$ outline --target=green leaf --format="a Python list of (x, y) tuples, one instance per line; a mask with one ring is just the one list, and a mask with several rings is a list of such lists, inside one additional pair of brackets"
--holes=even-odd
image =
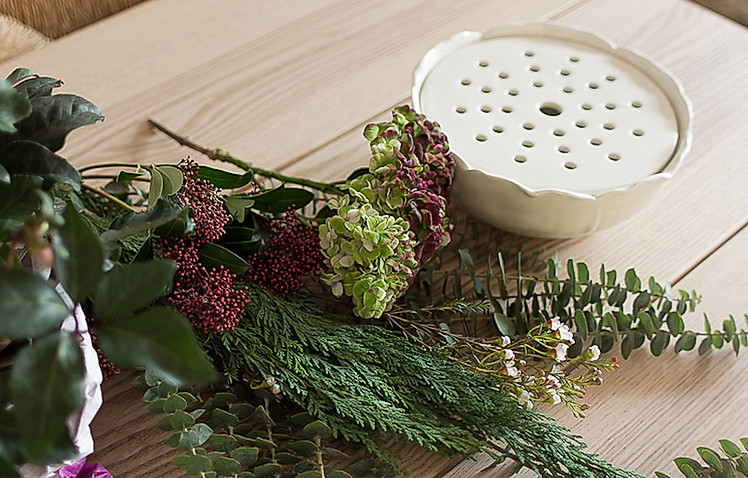
[(10, 85), (14, 85), (20, 81), (31, 76), (37, 76), (32, 70), (23, 67), (19, 67), (14, 70), (11, 74), (9, 74), (6, 80)]
[(153, 208), (145, 212), (131, 212), (117, 218), (110, 227), (110, 230), (102, 234), (101, 238), (105, 240), (114, 241), (150, 230), (167, 223), (179, 216), (183, 208), (172, 201), (160, 199)]
[(10, 175), (6, 168), (1, 165), (0, 166), (0, 183), (4, 183), (9, 184), (10, 182)]
[(83, 218), (77, 213), (73, 207), (68, 206), (63, 213), (65, 224), (59, 231), (54, 245), (55, 249), (55, 270), (57, 277), (74, 302), (79, 303), (83, 302), (94, 289), (98, 283), (102, 273), (104, 254), (102, 246), (97, 235)]
[(316, 420), (312, 415), (307, 412), (301, 412), (288, 417), (293, 425), (303, 428), (303, 427), (312, 422)]
[(683, 334), (685, 326), (681, 315), (674, 311), (668, 313), (667, 320), (668, 329), (673, 336), (677, 336)]
[(220, 408), (213, 409), (212, 418), (216, 426), (220, 427), (224, 429), (229, 429), (234, 427), (238, 424), (239, 420), (237, 416)]
[(2, 458), (0, 458), (0, 476), (11, 478), (22, 478), (17, 468), (11, 463), (6, 461)]
[(214, 470), (218, 475), (225, 476), (232, 476), (237, 473), (238, 473), (241, 467), (240, 463), (236, 460), (231, 458), (221, 457), (216, 460), (214, 466)]
[(299, 188), (288, 188), (284, 186), (279, 187), (259, 194), (242, 196), (251, 199), (255, 200), (254, 209), (261, 211), (276, 214), (285, 212), (291, 207), (298, 209), (302, 208), (312, 201), (314, 197), (313, 193), (307, 190)]
[(164, 404), (164, 411), (167, 413), (174, 413), (183, 410), (187, 407), (187, 403), (185, 399), (178, 395), (174, 394), (174, 395), (169, 396)]
[(190, 215), (190, 207), (184, 207), (178, 216), (164, 224), (158, 226), (153, 229), (153, 235), (160, 237), (166, 237), (183, 236), (188, 235), (194, 232), (195, 224), (194, 220)]
[(494, 312), (493, 316), (494, 322), (497, 328), (503, 335), (511, 337), (515, 335), (515, 328), (514, 321), (505, 315), (499, 312)]
[(321, 421), (317, 420), (310, 423), (303, 428), (304, 435), (312, 437), (328, 438), (332, 436), (332, 429), (328, 425)]
[(125, 265), (118, 264), (110, 271), (104, 275), (96, 291), (94, 306), (96, 320), (108, 320), (124, 317), (149, 304), (158, 298), (170, 293), (173, 279), (176, 268), (176, 263), (170, 260), (153, 260), (153, 261), (133, 263)]
[(210, 446), (212, 450), (222, 452), (230, 452), (235, 449), (240, 445), (233, 436), (227, 434), (223, 434), (213, 433), (210, 438)]
[(655, 474), (656, 478), (670, 478), (669, 475), (666, 474), (658, 471), (655, 471)]
[(212, 268), (218, 269), (222, 266), (231, 272), (238, 275), (242, 274), (249, 269), (249, 265), (246, 261), (230, 250), (225, 247), (215, 243), (205, 243), (199, 248), (198, 255), (204, 267), (209, 270)]
[(721, 439), (719, 442), (722, 449), (726, 454), (727, 456), (735, 458), (739, 457), (742, 453), (742, 452), (738, 445), (729, 440), (725, 439)]
[(163, 177), (163, 192), (164, 196), (170, 196), (177, 193), (183, 185), (184, 179), (183, 173), (181, 169), (175, 166), (169, 165), (154, 166), (154, 168), (160, 172)]
[(294, 478), (323, 478), (320, 472), (316, 470), (311, 470), (299, 474)]
[(98, 342), (107, 357), (121, 367), (148, 367), (178, 386), (209, 382), (214, 376), (214, 371), (197, 342), (187, 319), (171, 309), (164, 307), (150, 309), (133, 317), (109, 324), (98, 332)]
[(197, 455), (193, 455), (188, 458), (185, 466), (187, 474), (192, 475), (199, 475), (203, 472), (209, 471), (212, 467), (212, 461), (205, 456)]
[(641, 285), (640, 279), (638, 278), (634, 269), (631, 268), (626, 271), (625, 276), (625, 284), (627, 289), (632, 292), (635, 293), (639, 292)]
[(30, 176), (16, 176), (11, 184), (0, 182), (0, 242), (10, 242), (16, 235), (18, 231), (39, 207), (40, 197), (37, 190), (41, 188), (42, 184), (41, 178)]
[(12, 87), (8, 81), (0, 80), (0, 132), (11, 134), (16, 133), (17, 129), (14, 125), (30, 115), (33, 107), (27, 98)]
[(30, 337), (37, 337), (60, 328), (62, 322), (70, 313), (65, 304), (49, 283), (41, 278), (37, 273), (27, 269), (16, 269), (0, 268), (0, 327), (0, 336), (12, 339), (22, 339)]
[(263, 405), (261, 405), (256, 407), (253, 414), (253, 418), (256, 422), (267, 425), (274, 425), (275, 423), (270, 416), (268, 412)]
[(640, 323), (644, 328), (647, 338), (651, 340), (654, 333), (654, 327), (652, 319), (648, 313), (644, 311), (639, 312), (638, 316)]
[(164, 413), (164, 405), (166, 401), (166, 398), (159, 398), (154, 401), (147, 406), (146, 409), (153, 413)]
[(290, 465), (300, 463), (301, 459), (290, 453), (280, 452), (275, 454), (275, 461), (282, 465)]
[(237, 196), (229, 196), (224, 199), (225, 206), (231, 216), (235, 218), (239, 222), (245, 222), (247, 208), (251, 207), (254, 203), (254, 200), (245, 197)]
[(704, 338), (699, 346), (698, 351), (698, 355), (703, 355), (707, 353), (711, 348), (712, 344), (712, 338), (713, 337), (709, 336), (705, 338)]
[(151, 180), (148, 193), (148, 200), (147, 207), (149, 210), (153, 209), (159, 200), (165, 198), (163, 193), (164, 189), (164, 177), (161, 172), (154, 168), (155, 169), (151, 169)]
[(211, 437), (212, 429), (207, 425), (202, 423), (198, 423), (179, 434), (179, 448), (185, 450), (201, 446)]
[(282, 470), (282, 466), (277, 464), (272, 463), (268, 463), (257, 467), (255, 467), (253, 471), (257, 478), (267, 478), (275, 475)]
[(82, 381), (83, 377), (83, 363), (81, 351), (76, 341), (70, 334), (61, 332), (44, 337), (21, 349), (16, 358), (10, 373), (9, 388), (11, 400), (14, 404), (14, 413), (21, 427), (20, 433), (30, 463), (38, 462), (49, 452), (62, 434), (66, 434), (65, 421), (69, 414), (78, 409), (83, 403)]
[(287, 443), (288, 448), (292, 451), (298, 455), (305, 457), (310, 457), (314, 456), (317, 452), (317, 447), (315, 443), (311, 441), (307, 440), (298, 440)]
[(181, 455), (177, 456), (170, 460), (170, 463), (183, 468), (186, 467), (188, 459), (191, 455), (184, 454), (186, 455)]
[(322, 455), (324, 459), (329, 460), (341, 460), (350, 458), (350, 456), (343, 452), (333, 448), (326, 447), (322, 449)]
[(633, 338), (631, 334), (627, 334), (624, 338), (621, 343), (621, 354), (624, 359), (628, 359), (631, 353), (633, 348), (634, 342)]
[(240, 421), (251, 416), (255, 408), (245, 402), (240, 402), (238, 403), (232, 403), (229, 407), (229, 411), (233, 414), (237, 416)]
[(218, 188), (223, 189), (235, 189), (244, 186), (253, 180), (253, 174), (249, 172), (242, 174), (238, 174), (229, 172), (219, 169), (203, 165), (199, 165), (198, 176), (201, 179), (208, 181)]
[(52, 94), (53, 89), (62, 86), (62, 81), (58, 79), (49, 77), (37, 77), (33, 78), (27, 79), (15, 86), (16, 90), (27, 98), (30, 99), (41, 96), (48, 96)]
[(698, 447), (697, 451), (700, 456), (705, 462), (707, 464), (716, 470), (721, 472), (723, 469), (722, 463), (719, 456), (712, 450), (706, 447)]
[(25, 141), (14, 141), (3, 148), (0, 152), (0, 162), (12, 176), (24, 174), (40, 176), (44, 181), (43, 186), (47, 189), (57, 183), (63, 183), (72, 186), (76, 192), (80, 191), (81, 180), (79, 171), (62, 157), (55, 154), (44, 146), (38, 143), (24, 140)]
[(255, 464), (259, 455), (259, 449), (255, 447), (240, 447), (233, 450), (230, 454), (231, 458), (235, 459), (243, 466), (249, 467)]
[(33, 141), (41, 144), (53, 151), (59, 150), (64, 144), (67, 134), (77, 128), (95, 123), (104, 119), (99, 108), (87, 100), (76, 95), (66, 94), (59, 94), (51, 96), (38, 96), (30, 99), (32, 111), (29, 116), (17, 124), (18, 133), (20, 138)]
[(687, 457), (679, 457), (674, 460), (674, 462), (680, 471), (688, 478), (699, 478), (695, 470), (701, 470), (702, 466), (697, 461)]
[(654, 356), (659, 356), (669, 343), (670, 338), (670, 334), (663, 330), (659, 330), (652, 340), (650, 344), (650, 348), (651, 352)]

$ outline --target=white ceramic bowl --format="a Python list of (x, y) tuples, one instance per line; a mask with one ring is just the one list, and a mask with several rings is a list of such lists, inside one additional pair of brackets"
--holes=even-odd
[(529, 236), (563, 238), (591, 233), (623, 221), (642, 209), (679, 167), (691, 144), (692, 108), (679, 81), (643, 54), (620, 48), (592, 33), (550, 23), (504, 25), (485, 33), (461, 32), (435, 46), (422, 59), (415, 70), (412, 97), (415, 109), (440, 124), (458, 161), (452, 196), (457, 204), (471, 215), (502, 229)]

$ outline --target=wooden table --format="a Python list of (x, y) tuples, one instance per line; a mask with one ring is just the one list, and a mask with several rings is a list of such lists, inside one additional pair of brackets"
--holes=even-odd
[[(412, 68), (429, 47), (453, 33), (464, 29), (483, 31), (500, 23), (530, 20), (551, 20), (600, 32), (616, 42), (649, 53), (682, 80), (695, 108), (694, 146), (682, 169), (648, 209), (622, 225), (581, 239), (552, 241), (526, 240), (525, 249), (544, 251), (622, 270), (634, 265), (642, 276), (654, 275), (678, 288), (696, 288), (705, 298), (701, 310), (716, 319), (748, 311), (745, 271), (748, 266), (748, 168), (744, 165), (748, 146), (748, 30), (686, 0), (648, 0), (418, 1), (383, 0), (365, 3), (342, 0), (263, 2), (248, 0), (152, 0), (1, 66), (6, 73), (18, 64), (65, 80), (67, 90), (90, 98), (105, 111), (107, 122), (75, 132), (63, 154), (80, 167), (101, 161), (172, 162), (189, 153), (149, 129), (145, 119), (151, 116), (205, 145), (222, 148), (259, 165), (324, 180), (338, 178), (367, 161), (367, 146), (360, 133), (364, 124), (387, 117), (392, 106), (408, 102)], [(716, 439), (748, 436), (748, 415), (746, 411), (748, 360), (724, 349), (705, 356), (666, 353), (659, 359), (640, 349), (587, 398), (593, 406), (585, 420), (574, 420), (564, 408), (544, 409), (587, 439), (592, 449), (616, 464), (650, 475), (656, 469), (677, 475), (671, 458), (693, 454), (697, 445), (717, 446)], [(130, 374), (104, 384), (105, 405), (93, 425), (98, 447), (93, 459), (104, 463), (117, 478), (180, 476), (180, 470), (168, 463), (170, 449), (158, 444), (166, 436), (151, 426), (154, 420), (139, 401), (141, 392), (129, 388)], [(473, 461), (443, 459), (406, 446), (400, 449), (414, 477), (502, 477), (507, 472), (499, 468), (483, 470), (491, 461), (480, 455)], [(700, 330), (702, 319), (697, 313), (688, 325)]]

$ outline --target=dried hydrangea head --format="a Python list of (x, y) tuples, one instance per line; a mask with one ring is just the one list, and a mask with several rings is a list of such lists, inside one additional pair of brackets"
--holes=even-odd
[(377, 318), (390, 308), (395, 299), (405, 290), (416, 271), (417, 263), (413, 257), (412, 242), (407, 223), (401, 218), (379, 213), (371, 204), (357, 200), (349, 196), (331, 200), (330, 206), (338, 212), (320, 225), (320, 244), (331, 271), (322, 274), (322, 280), (329, 285), (336, 296), (347, 295), (352, 297), (355, 315), (365, 318)]

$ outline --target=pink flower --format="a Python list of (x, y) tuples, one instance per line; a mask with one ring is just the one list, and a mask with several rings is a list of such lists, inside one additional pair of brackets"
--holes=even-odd
[(112, 476), (104, 466), (99, 463), (86, 463), (86, 457), (73, 464), (64, 466), (58, 471), (59, 478), (112, 478)]

